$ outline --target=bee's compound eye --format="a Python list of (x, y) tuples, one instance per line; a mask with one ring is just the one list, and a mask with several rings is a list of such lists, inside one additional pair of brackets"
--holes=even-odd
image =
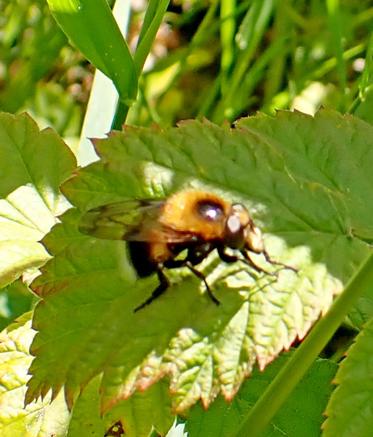
[(223, 219), (224, 215), (224, 211), (221, 205), (210, 201), (201, 201), (197, 203), (197, 211), (200, 216), (206, 220), (214, 222), (216, 221), (220, 221)]

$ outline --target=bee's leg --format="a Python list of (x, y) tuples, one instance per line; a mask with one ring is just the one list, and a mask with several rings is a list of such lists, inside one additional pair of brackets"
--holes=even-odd
[(158, 267), (157, 270), (157, 274), (160, 282), (158, 286), (152, 293), (150, 297), (140, 305), (134, 309), (134, 312), (136, 312), (148, 305), (157, 298), (164, 293), (169, 286), (170, 284), (168, 279), (163, 272), (162, 267)]
[(196, 275), (194, 276), (196, 276), (204, 282), (207, 292), (212, 301), (217, 305), (221, 304), (220, 303), (220, 301), (215, 297), (210, 288), (203, 273), (197, 270), (189, 260), (188, 259), (185, 263), (185, 266), (188, 267), (190, 271)]
[(258, 272), (273, 276), (277, 276), (277, 273), (273, 272), (270, 272), (257, 265), (250, 257), (249, 252), (246, 250), (242, 250), (240, 251), (244, 258), (245, 262)]
[(295, 268), (286, 264), (272, 260), (269, 255), (264, 249), (262, 253), (268, 263), (275, 265), (281, 266), (285, 269), (288, 269), (293, 271), (296, 273), (299, 271)]
[(187, 255), (184, 259), (173, 260), (169, 260), (164, 264), (168, 268), (172, 268), (187, 267), (196, 276), (204, 282), (207, 292), (210, 298), (217, 306), (220, 302), (213, 294), (207, 282), (205, 277), (202, 272), (198, 271), (194, 266), (200, 264), (206, 257), (214, 248), (214, 247), (209, 244), (203, 244), (189, 249)]
[(244, 258), (244, 260), (242, 260), (242, 258), (235, 255), (229, 254), (224, 251), (224, 247), (219, 247), (218, 250), (219, 257), (225, 262), (228, 263), (233, 263), (239, 261), (243, 261), (247, 264), (248, 264), (257, 271), (263, 273), (271, 275), (275, 275), (272, 273), (267, 271), (256, 264), (250, 257), (247, 251), (244, 250), (240, 251)]
[(224, 251), (224, 247), (218, 247), (218, 254), (221, 260), (229, 264), (232, 263), (236, 262), (240, 260), (242, 261), (242, 258), (235, 255), (233, 255), (229, 254)]

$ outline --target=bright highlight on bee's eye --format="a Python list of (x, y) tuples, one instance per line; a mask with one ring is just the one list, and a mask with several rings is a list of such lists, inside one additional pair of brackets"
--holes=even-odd
[[(296, 271), (293, 267), (272, 261), (265, 249), (260, 230), (255, 226), (245, 206), (241, 204), (231, 204), (213, 193), (193, 190), (186, 190), (175, 193), (167, 199), (131, 200), (104, 205), (89, 211), (83, 217), (80, 226), (81, 232), (99, 238), (127, 241), (130, 258), (140, 278), (149, 276), (156, 273), (159, 279), (159, 284), (149, 298), (135, 308), (135, 312), (147, 306), (166, 291), (170, 283), (164, 272), (168, 269), (186, 267), (204, 282), (209, 297), (214, 304), (219, 305), (219, 301), (212, 292), (203, 274), (196, 267), (215, 249), (222, 261), (229, 263), (242, 261), (258, 272), (271, 274), (257, 265), (251, 257), (251, 253), (262, 254), (268, 263), (278, 265)], [(238, 254), (227, 253), (227, 249), (232, 249)], [(186, 252), (185, 258), (179, 258)]]
[(224, 212), (221, 207), (222, 206), (214, 203), (206, 202), (199, 202), (197, 206), (197, 209), (202, 218), (204, 218), (208, 220), (215, 221), (222, 219)]

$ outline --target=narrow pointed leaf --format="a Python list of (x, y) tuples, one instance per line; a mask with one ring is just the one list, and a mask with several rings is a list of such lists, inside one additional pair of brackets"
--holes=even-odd
[(90, 62), (98, 68), (113, 81), (123, 102), (129, 103), (136, 98), (137, 90), (137, 77), (133, 60), (126, 43), (119, 29), (106, 0), (98, 0), (94, 1), (88, 0), (48, 0), (49, 7), (60, 26), (72, 42), (87, 58)]

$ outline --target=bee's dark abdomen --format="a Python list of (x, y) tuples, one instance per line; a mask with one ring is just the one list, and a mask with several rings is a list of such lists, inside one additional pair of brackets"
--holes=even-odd
[(150, 244), (145, 242), (129, 241), (128, 246), (129, 255), (131, 259), (133, 265), (139, 277), (146, 277), (151, 275), (156, 271), (157, 263), (151, 260), (150, 255)]

